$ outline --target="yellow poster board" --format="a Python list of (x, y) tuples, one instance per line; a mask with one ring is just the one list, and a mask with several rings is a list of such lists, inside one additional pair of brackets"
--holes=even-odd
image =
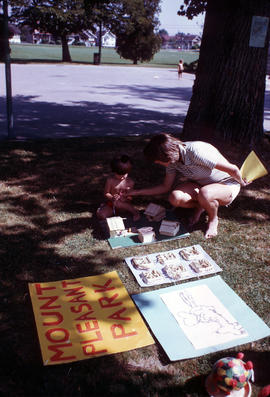
[(247, 180), (247, 182), (251, 182), (252, 181), (268, 174), (267, 170), (262, 163), (253, 150), (251, 152), (246, 159), (243, 164), (240, 170), (242, 178)]
[(50, 365), (61, 364), (130, 350), (153, 344), (154, 342), (137, 309), (121, 281), (116, 270), (105, 274), (55, 282), (41, 283), (28, 283), (35, 318), (44, 365)]

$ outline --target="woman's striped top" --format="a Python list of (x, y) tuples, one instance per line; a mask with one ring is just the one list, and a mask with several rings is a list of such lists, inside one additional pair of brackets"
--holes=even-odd
[(228, 173), (215, 169), (215, 167), (220, 157), (223, 157), (219, 151), (212, 145), (208, 143), (200, 141), (190, 141), (179, 145), (180, 157), (180, 161), (169, 164), (166, 168), (166, 173), (176, 173), (176, 178), (180, 177), (181, 181), (187, 181), (187, 180), (196, 182), (203, 186), (212, 183), (220, 182), (230, 176)]

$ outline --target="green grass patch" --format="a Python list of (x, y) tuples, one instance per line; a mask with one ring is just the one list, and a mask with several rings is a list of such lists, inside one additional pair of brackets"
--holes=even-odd
[[(116, 270), (130, 294), (140, 293), (141, 289), (123, 261), (125, 257), (179, 248), (199, 243), (224, 271), (220, 275), (238, 295), (270, 326), (270, 288), (269, 284), (270, 268), (269, 238), (270, 232), (270, 176), (261, 178), (241, 191), (240, 195), (229, 207), (220, 209), (219, 235), (211, 240), (204, 240), (203, 232), (204, 223), (186, 239), (176, 240), (140, 247), (112, 250), (103, 238), (95, 217), (95, 212), (102, 199), (102, 193), (105, 179), (109, 172), (109, 159), (121, 152), (129, 154), (136, 160), (132, 172), (137, 188), (161, 181), (164, 171), (160, 166), (147, 167), (143, 161), (141, 153), (147, 141), (147, 136), (131, 138), (91, 138), (19, 142), (2, 141), (0, 151), (0, 212), (1, 222), (0, 251), (1, 343), (0, 352), (5, 364), (1, 370), (0, 394), (7, 396), (48, 397), (111, 396), (170, 397), (181, 396), (200, 397), (207, 396), (204, 390), (204, 379), (215, 361), (223, 356), (234, 355), (240, 350), (245, 353), (245, 359), (253, 361), (255, 369), (255, 382), (252, 386), (254, 397), (263, 385), (269, 383), (269, 362), (270, 352), (269, 339), (265, 339), (226, 351), (216, 353), (193, 359), (170, 363), (159, 344), (110, 356), (91, 359), (71, 364), (43, 367), (27, 283), (32, 282), (61, 280), (88, 276)], [(216, 144), (236, 165), (243, 154), (243, 146)], [(270, 145), (266, 140), (256, 151), (266, 164), (270, 162)], [(133, 200), (138, 208), (143, 209), (152, 198), (139, 197)], [(188, 211), (183, 211), (179, 214), (183, 223), (187, 221)]]
[[(11, 47), (11, 59), (14, 61), (29, 61), (60, 62), (62, 58), (62, 47), (58, 45), (50, 45), (12, 44)], [(187, 66), (198, 60), (199, 52), (193, 51), (161, 50), (160, 50), (150, 62), (142, 63), (143, 66), (176, 66), (181, 58)], [(86, 63), (93, 63), (94, 53), (98, 52), (98, 47), (73, 46), (69, 46), (71, 57), (73, 62)], [(133, 65), (132, 61), (121, 58), (113, 48), (102, 48), (101, 64), (118, 64)]]

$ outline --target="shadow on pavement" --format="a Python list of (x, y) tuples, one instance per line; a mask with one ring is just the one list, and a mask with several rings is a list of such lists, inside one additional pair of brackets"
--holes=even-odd
[[(78, 105), (73, 106), (63, 105), (45, 102), (32, 102), (33, 97), (21, 97), (15, 97), (13, 101), (14, 117), (14, 134), (18, 139), (61, 138), (65, 138), (95, 136), (136, 136), (136, 135), (157, 133), (165, 130), (169, 132), (175, 132), (184, 121), (184, 116), (179, 116), (161, 112), (134, 108), (131, 106), (121, 104), (113, 105), (107, 105), (97, 102), (82, 102)], [(6, 133), (6, 121), (1, 117), (0, 127), (1, 133), (0, 137), (5, 139)], [(5, 104), (2, 98), (0, 104), (2, 110)]]
[[(186, 87), (166, 88), (116, 86), (110, 85), (111, 98), (107, 96), (107, 100), (102, 102), (109, 87), (100, 87), (98, 93), (93, 90), (93, 98), (97, 101), (76, 101), (71, 98), (63, 99), (63, 104), (38, 100), (38, 96), (30, 96), (18, 95), (13, 97), (14, 134), (17, 139), (66, 138), (96, 136), (135, 136), (145, 134), (159, 133), (165, 130), (172, 133), (179, 132), (182, 128), (189, 101), (190, 89)], [(2, 112), (0, 119), (0, 138), (7, 137), (6, 117), (5, 113), (6, 103), (5, 97), (0, 97), (0, 108)], [(118, 103), (114, 102), (119, 99)]]

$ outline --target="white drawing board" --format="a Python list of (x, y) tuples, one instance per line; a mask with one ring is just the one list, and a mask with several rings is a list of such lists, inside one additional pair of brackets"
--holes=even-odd
[(160, 295), (163, 301), (175, 318), (181, 328), (196, 350), (228, 342), (248, 335), (246, 331), (236, 319), (231, 314), (210, 289), (206, 284), (201, 285), (188, 288), (182, 291), (175, 291)]

